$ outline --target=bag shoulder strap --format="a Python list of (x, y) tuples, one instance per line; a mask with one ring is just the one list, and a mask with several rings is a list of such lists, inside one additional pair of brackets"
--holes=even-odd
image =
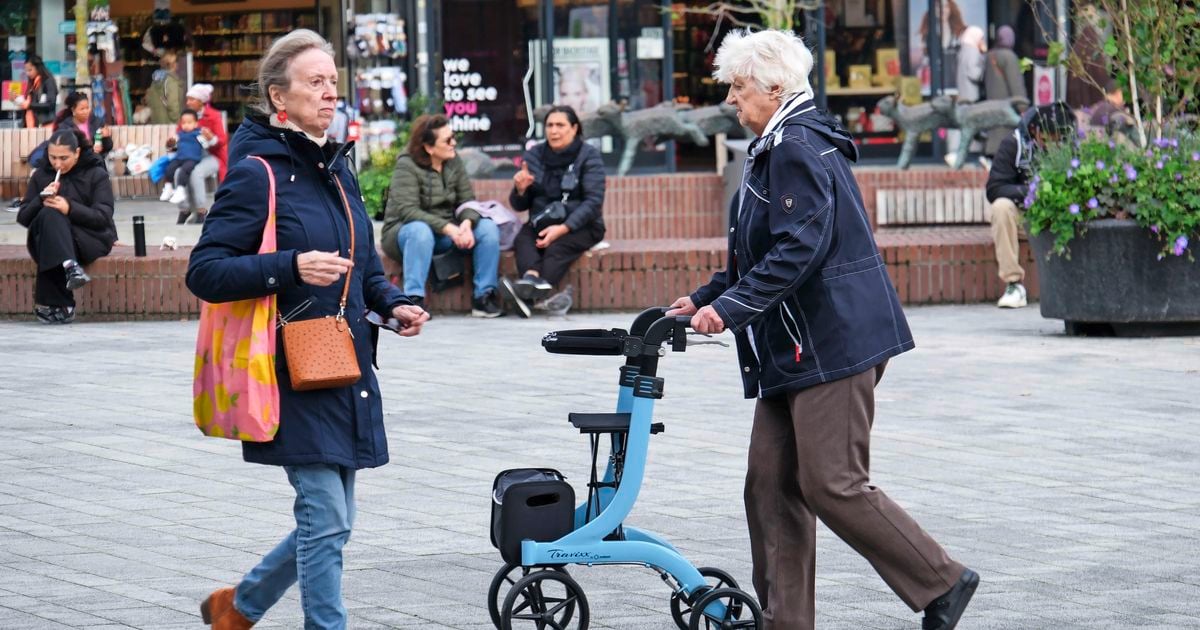
[[(338, 175), (339, 174), (333, 173), (333, 180), (340, 194), (342, 204), (346, 214), (350, 240), (350, 246), (349, 257), (353, 262), (355, 249), (355, 227), (352, 212), (343, 186)], [(353, 267), (346, 272), (345, 282), (340, 300), (338, 318), (344, 320), (345, 308), (347, 303), (353, 269)]]
[(250, 155), (249, 158), (260, 161), (267, 172), (268, 186), (268, 217), (264, 229), (259, 254), (277, 252), (276, 229), (276, 185), (273, 171), (267, 161), (260, 156)]

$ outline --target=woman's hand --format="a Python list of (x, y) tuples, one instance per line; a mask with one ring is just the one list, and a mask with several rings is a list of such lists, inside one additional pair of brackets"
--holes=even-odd
[(692, 318), (691, 323), (692, 328), (697, 332), (705, 334), (714, 334), (723, 332), (725, 328), (724, 322), (711, 305), (699, 309)]
[(60, 186), (60, 182), (52, 181), (44, 187), (41, 193), (42, 197), (47, 197), (57, 195)]
[(519, 195), (524, 195), (528, 189), (534, 182), (535, 179), (528, 169), (528, 163), (523, 163), (521, 169), (513, 177), (514, 187)]
[(537, 248), (544, 249), (548, 247), (556, 240), (569, 233), (570, 229), (565, 224), (558, 224), (549, 226), (538, 233), (539, 237), (535, 244)]
[(205, 138), (205, 140), (211, 140), (216, 137), (213, 131), (206, 127), (201, 127), (200, 130), (201, 136)]
[(399, 305), (393, 309), (392, 314), (401, 324), (402, 328), (397, 334), (407, 337), (411, 337), (420, 334), (421, 328), (430, 318), (429, 314), (420, 307), (413, 305)]
[(69, 202), (64, 197), (57, 195), (53, 195), (43, 200), (43, 206), (51, 208), (56, 210), (65, 216), (67, 215), (70, 209)]
[(451, 236), (456, 247), (463, 250), (469, 250), (473, 248), (475, 244), (475, 239), (473, 233), (471, 220), (464, 220), (458, 227), (458, 231), (457, 236)]
[(100, 135), (105, 138), (111, 137), (111, 130), (109, 126), (103, 126), (100, 131)]
[(664, 315), (669, 317), (680, 316), (690, 316), (696, 314), (697, 308), (689, 296), (684, 296), (679, 298), (673, 303), (668, 308)]
[(344, 274), (350, 271), (353, 266), (353, 261), (341, 257), (335, 252), (323, 252), (315, 250), (299, 254), (297, 258), (297, 264), (302, 282), (308, 285), (319, 286), (328, 286), (334, 283)]

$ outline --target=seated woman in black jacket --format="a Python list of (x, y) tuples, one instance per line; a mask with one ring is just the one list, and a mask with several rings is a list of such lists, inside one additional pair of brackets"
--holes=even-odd
[(513, 177), (514, 185), (509, 202), (515, 211), (529, 211), (529, 220), (517, 235), (514, 246), (518, 270), (522, 277), (514, 285), (503, 278), (499, 284), (522, 316), (529, 317), (528, 300), (545, 298), (567, 273), (571, 264), (604, 238), (605, 230), (601, 212), (605, 193), (605, 170), (599, 149), (582, 142), (579, 118), (570, 106), (555, 106), (545, 115), (545, 141), (524, 153), (522, 169)]
[(113, 216), (114, 198), (109, 176), (102, 161), (91, 149), (89, 140), (80, 131), (63, 129), (52, 134), (47, 149), (47, 162), (34, 171), (16, 220), (28, 229), (27, 247), (38, 269), (35, 286), (35, 314), (41, 323), (66, 324), (74, 320), (75, 313), (73, 292), (91, 280), (82, 267), (109, 253), (117, 237)]
[(69, 129), (79, 130), (87, 139), (87, 144), (92, 147), (92, 151), (102, 157), (106, 156), (113, 148), (113, 142), (110, 128), (104, 124), (103, 120), (93, 112), (89, 96), (80, 92), (73, 92), (65, 98), (64, 108), (55, 118), (56, 130)]

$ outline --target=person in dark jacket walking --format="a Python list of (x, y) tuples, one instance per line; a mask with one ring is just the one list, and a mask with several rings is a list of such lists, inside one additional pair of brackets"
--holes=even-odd
[(420, 305), (424, 304), (426, 282), (434, 255), (455, 249), (472, 254), (474, 272), (471, 316), (491, 319), (502, 315), (497, 294), (497, 273), (500, 256), (500, 232), (495, 222), (468, 208), (456, 212), (461, 205), (476, 198), (465, 166), (456, 153), (457, 140), (448, 120), (443, 114), (421, 116), (414, 120), (406, 154), (397, 159), (389, 190), (382, 235), (382, 246), (388, 256), (403, 263), (404, 293)]
[(91, 151), (89, 140), (76, 130), (64, 129), (52, 134), (47, 147), (47, 161), (33, 173), (17, 216), (18, 223), (28, 228), (27, 247), (38, 269), (35, 285), (35, 314), (39, 321), (48, 324), (68, 324), (75, 319), (75, 304), (73, 292), (91, 281), (83, 267), (109, 253), (117, 237), (113, 216), (114, 198), (110, 179), (102, 160)]
[(750, 443), (745, 498), (753, 561), (753, 579), (767, 630), (800, 630), (814, 628), (816, 518), (866, 558), (891, 588), (914, 611), (924, 611), (924, 630), (953, 629), (977, 586), (978, 575), (953, 559), (898, 505), (869, 481), (869, 447), (874, 414), (874, 392), (889, 358), (913, 348), (914, 342), (876, 244), (850, 164), (859, 157), (851, 136), (830, 117), (815, 108), (809, 79), (813, 57), (801, 39), (790, 32), (767, 30), (750, 34), (736, 30), (726, 36), (715, 58), (716, 79), (732, 85), (726, 102), (736, 107), (739, 121), (755, 132), (739, 190), (732, 203), (728, 266), (693, 294), (677, 299), (666, 315), (690, 315), (693, 328), (700, 333), (734, 332), (746, 398), (758, 397)]
[[(572, 107), (560, 105), (550, 109), (545, 118), (546, 141), (525, 152), (522, 167), (513, 177), (514, 187), (510, 195), (510, 203), (515, 211), (529, 211), (529, 220), (517, 235), (514, 248), (520, 279), (514, 285), (506, 279), (500, 280), (501, 288), (522, 316), (529, 317), (528, 301), (543, 298), (564, 278), (572, 263), (604, 238), (605, 230), (602, 213), (605, 192), (605, 172), (602, 157), (598, 149), (582, 141), (580, 120)], [(562, 207), (555, 217), (554, 205)]]
[(1074, 112), (1064, 103), (1060, 102), (1027, 110), (1018, 128), (1001, 142), (990, 170), (986, 188), (986, 197), (991, 206), (991, 223), (999, 276), (1006, 284), (1005, 291), (996, 304), (1001, 308), (1020, 308), (1027, 305), (1027, 291), (1023, 285), (1024, 271), (1019, 262), (1019, 232), (1020, 214), (1031, 187), (1030, 174), (1034, 154), (1050, 143), (1056, 142), (1065, 134), (1069, 134), (1073, 131)]
[(64, 101), (64, 108), (55, 118), (56, 129), (77, 129), (87, 138), (94, 152), (102, 158), (108, 154), (113, 148), (113, 142), (111, 136), (111, 130), (100, 117), (94, 114), (89, 96), (80, 92), (71, 92)]
[[(276, 365), (280, 400), (280, 426), (272, 442), (243, 442), (243, 457), (248, 462), (282, 466), (296, 493), (294, 508), (296, 527), (235, 586), (217, 589), (201, 606), (203, 620), (219, 630), (245, 629), (259, 621), (293, 584), (298, 582), (306, 629), (345, 629), (348, 617), (341, 596), (342, 550), (350, 535), (355, 513), (354, 490), (357, 470), (387, 464), (388, 453), (379, 388), (372, 366), (374, 336), (365, 314), (397, 319), (401, 335), (417, 335), (428, 317), (386, 280), (374, 243), (372, 224), (361, 201), (361, 191), (348, 161), (354, 147), (331, 143), (324, 134), (332, 118), (337, 91), (332, 47), (316, 33), (301, 28), (276, 41), (260, 61), (258, 82), (262, 113), (249, 114), (235, 134), (231, 148), (232, 166), (218, 192), (188, 266), (187, 285), (202, 300), (218, 302), (276, 295), (279, 314), (302, 320), (337, 315), (347, 273), (350, 282), (346, 313), (362, 378), (351, 386), (296, 392), (291, 385), (280, 334)], [(262, 164), (247, 155), (266, 159), (277, 183), (277, 253), (257, 254), (267, 217), (267, 188)]]
[(30, 55), (25, 64), (25, 71), (26, 77), (25, 90), (17, 103), (18, 107), (25, 110), (25, 128), (33, 128), (47, 126), (53, 123), (57, 106), (58, 88), (55, 77), (49, 72), (41, 59), (35, 55)]

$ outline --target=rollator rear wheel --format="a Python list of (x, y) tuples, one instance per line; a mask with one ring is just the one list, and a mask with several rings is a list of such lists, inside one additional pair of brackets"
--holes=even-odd
[[(740, 589), (732, 588), (721, 588), (708, 591), (699, 597), (693, 607), (689, 630), (755, 630), (762, 627), (762, 617), (760, 608), (754, 598)], [(719, 601), (725, 605), (725, 614), (720, 618), (713, 618), (703, 612), (710, 604)]]
[(489, 614), (494, 625), (498, 630), (501, 626), (500, 609), (509, 590), (520, 578), (526, 576), (532, 571), (541, 571), (552, 570), (567, 574), (564, 567), (538, 567), (533, 569), (510, 563), (505, 563), (492, 579), (488, 592), (487, 600)]
[[(713, 567), (701, 567), (697, 569), (702, 576), (706, 578), (709, 586), (698, 589), (694, 594), (693, 601), (709, 590), (723, 588), (739, 588), (738, 583), (730, 574), (721, 569)], [(684, 598), (679, 592), (671, 594), (670, 605), (672, 615), (678, 627), (682, 630), (689, 630), (689, 623), (692, 611), (691, 603)]]
[(589, 622), (589, 606), (581, 587), (567, 574), (556, 571), (535, 571), (517, 581), (509, 591), (502, 606), (500, 630), (520, 630), (532, 628), (539, 630), (587, 630)]

